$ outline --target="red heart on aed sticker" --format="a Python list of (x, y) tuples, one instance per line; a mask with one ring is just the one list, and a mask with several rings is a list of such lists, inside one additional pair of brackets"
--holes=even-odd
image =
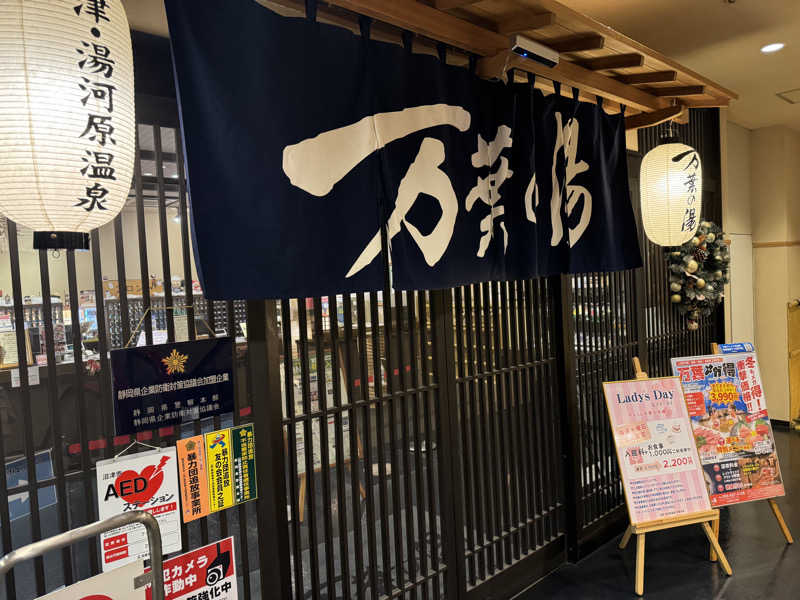
[(148, 465), (139, 473), (133, 470), (127, 470), (123, 472), (116, 478), (114, 486), (119, 497), (128, 503), (140, 507), (149, 501), (161, 487), (164, 477), (163, 468), (170, 457), (164, 455), (158, 465)]

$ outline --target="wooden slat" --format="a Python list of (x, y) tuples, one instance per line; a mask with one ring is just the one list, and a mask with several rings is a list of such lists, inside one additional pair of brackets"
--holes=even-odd
[(577, 34), (553, 39), (542, 43), (550, 48), (560, 53), (564, 53), (593, 50), (602, 49), (606, 40), (601, 36), (596, 34)]
[(481, 0), (434, 0), (434, 5), (436, 9), (443, 10), (447, 10), (467, 6), (478, 2)]
[(678, 117), (688, 109), (684, 106), (680, 105), (676, 105), (650, 112), (644, 112), (634, 115), (625, 118), (625, 126), (626, 130), (632, 130), (640, 128), (653, 126), (666, 121), (672, 120)]
[(594, 71), (643, 66), (644, 58), (641, 54), (633, 53), (627, 54), (616, 54), (583, 60), (576, 63), (586, 69)]
[(648, 88), (646, 91), (651, 94), (658, 97), (676, 97), (694, 95), (700, 95), (705, 93), (705, 87), (701, 85), (691, 85), (689, 86), (676, 86), (652, 88)]
[(631, 50), (647, 56), (649, 63), (651, 59), (660, 63), (659, 68), (674, 69), (682, 75), (695, 80), (707, 86), (709, 93), (715, 96), (730, 99), (738, 99), (738, 94), (699, 74), (685, 67), (676, 61), (597, 21), (588, 16), (566, 6), (557, 0), (526, 0), (526, 4), (535, 9), (545, 10), (554, 13), (559, 22), (571, 21), (580, 24), (587, 30), (603, 35), (608, 41), (613, 40), (618, 42)]
[(665, 71), (651, 71), (642, 73), (628, 74), (623, 74), (615, 76), (614, 79), (626, 84), (635, 84), (658, 83), (675, 81), (677, 77), (677, 72), (672, 70)]
[(643, 111), (651, 111), (661, 109), (669, 105), (669, 101), (665, 99), (656, 97), (640, 89), (620, 83), (611, 78), (599, 73), (585, 69), (574, 63), (567, 61), (562, 61), (556, 66), (551, 68), (531, 60), (520, 57), (511, 52), (508, 61), (508, 68), (514, 68), (536, 74), (578, 88), (587, 93), (601, 96), (612, 101)]
[(497, 32), (506, 35), (511, 35), (527, 31), (543, 28), (555, 23), (555, 15), (549, 12), (537, 13), (526, 11), (505, 19), (497, 24), (495, 28)]
[[(509, 41), (507, 37), (465, 21), (435, 8), (412, 0), (328, 0), (329, 4), (340, 7), (413, 32), (484, 56), (496, 54), (500, 50), (509, 47)], [(284, 0), (276, 0), (281, 5)]]

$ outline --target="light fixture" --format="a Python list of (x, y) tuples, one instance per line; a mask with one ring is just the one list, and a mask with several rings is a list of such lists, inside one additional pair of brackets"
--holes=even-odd
[(176, 208), (176, 213), (174, 217), (172, 219), (173, 223), (180, 224), (181, 222), (181, 217), (180, 210)]
[(678, 246), (692, 239), (699, 226), (702, 204), (702, 167), (699, 153), (691, 147), (678, 141), (671, 132), (661, 143), (646, 154), (642, 161), (640, 175), (640, 196), (642, 220), (647, 237), (655, 244), (662, 246)]
[(134, 101), (132, 48), (128, 21), (121, 2), (84, 0), (20, 0), (2, 3), (0, 14), (0, 89), (4, 90), (0, 98), (0, 209), (8, 218), (33, 230), (34, 248), (88, 248), (88, 232), (112, 220), (121, 211), (130, 190), (134, 156)]
[(764, 46), (760, 49), (762, 53), (773, 53), (778, 51), (784, 48), (785, 44), (779, 42), (777, 43), (771, 43)]

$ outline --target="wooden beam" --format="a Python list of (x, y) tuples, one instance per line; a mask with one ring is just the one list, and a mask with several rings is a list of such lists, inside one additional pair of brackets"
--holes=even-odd
[(633, 130), (656, 125), (660, 123), (678, 118), (681, 114), (688, 111), (686, 107), (681, 105), (676, 105), (651, 112), (644, 112), (625, 118), (625, 126), (626, 130)]
[(478, 60), (476, 67), (476, 74), (480, 77), (487, 79), (506, 79), (506, 74), (509, 68), (509, 62), (513, 53), (509, 50), (505, 50), (491, 57), (484, 57)]
[(434, 5), (436, 9), (441, 10), (448, 10), (462, 7), (474, 4), (481, 0), (434, 0)]
[(510, 53), (507, 68), (513, 68), (533, 73), (569, 86), (577, 87), (583, 92), (595, 95), (599, 95), (613, 102), (620, 103), (638, 110), (647, 112), (664, 108), (670, 105), (668, 100), (656, 97), (640, 89), (620, 83), (611, 78), (599, 73), (585, 69), (574, 63), (567, 61), (563, 61), (551, 68), (532, 60)]
[(647, 88), (645, 91), (657, 97), (676, 97), (694, 95), (700, 95), (705, 93), (705, 87), (701, 85), (690, 85), (686, 86), (673, 86), (667, 87)]
[(537, 13), (526, 11), (502, 20), (496, 25), (495, 30), (504, 35), (511, 35), (531, 30), (539, 29), (555, 23), (555, 15), (549, 12)]
[(643, 66), (644, 58), (641, 54), (635, 53), (627, 54), (615, 54), (579, 61), (575, 61), (578, 65), (586, 69), (594, 71)]
[(689, 108), (704, 108), (729, 107), (729, 100), (720, 98), (706, 99), (697, 99), (687, 98), (681, 101), (686, 104)]
[(595, 34), (578, 34), (547, 40), (541, 40), (542, 44), (560, 53), (564, 53), (593, 50), (602, 49), (605, 43), (605, 37)]
[(677, 72), (672, 70), (666, 71), (651, 71), (643, 73), (617, 75), (613, 78), (622, 83), (629, 84), (635, 84), (656, 83), (676, 81), (677, 76)]
[(413, 32), (483, 56), (494, 55), (500, 50), (510, 47), (508, 37), (473, 24), (435, 8), (413, 0), (327, 0), (328, 4), (337, 6)]
[(738, 94), (699, 74), (685, 67), (676, 61), (652, 49), (604, 24), (597, 21), (586, 15), (566, 6), (560, 0), (536, 0), (537, 8), (554, 13), (557, 19), (569, 20), (581, 23), (588, 29), (604, 36), (609, 40), (614, 40), (648, 57), (648, 63), (657, 62), (667, 69), (673, 69), (690, 78), (706, 85), (712, 95), (729, 99), (738, 99)]

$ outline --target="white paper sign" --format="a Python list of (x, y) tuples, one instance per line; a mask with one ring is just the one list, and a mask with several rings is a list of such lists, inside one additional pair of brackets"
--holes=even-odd
[[(176, 450), (172, 447), (97, 462), (97, 481), (99, 516), (101, 520), (133, 510), (145, 510), (158, 519), (161, 535), (163, 555), (182, 550), (180, 523), (179, 491)], [(108, 571), (135, 560), (149, 558), (146, 530), (141, 524), (133, 524), (104, 533), (101, 537), (103, 570)]]
[(145, 587), (134, 589), (134, 578), (140, 575), (144, 572), (143, 560), (139, 560), (130, 563), (116, 570), (112, 574), (106, 573), (87, 579), (40, 597), (39, 600), (85, 600), (89, 599), (100, 600), (145, 600)]
[[(40, 381), (39, 374), (39, 366), (28, 366), (28, 381), (29, 385), (39, 385)], [(20, 374), (19, 369), (11, 369), (11, 384), (13, 388), (20, 387), (21, 384), (20, 379)]]

